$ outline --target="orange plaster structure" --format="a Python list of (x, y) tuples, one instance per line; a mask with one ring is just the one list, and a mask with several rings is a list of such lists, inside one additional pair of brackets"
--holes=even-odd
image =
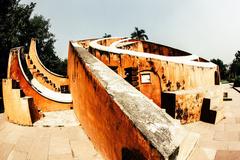
[[(70, 47), (68, 59), (68, 63), (73, 65), (69, 65), (68, 72), (71, 86), (70, 88), (73, 96), (74, 108), (76, 114), (87, 134), (90, 137), (96, 148), (98, 148), (107, 159), (111, 160), (116, 159), (120, 160), (125, 153), (129, 152), (137, 158), (142, 159), (163, 159), (163, 158), (154, 147), (151, 146), (147, 139), (142, 136), (138, 129), (136, 129), (129, 119), (121, 110), (118, 105), (106, 91), (104, 87), (100, 84), (99, 80), (95, 77), (83, 61), (79, 58), (77, 53), (70, 44), (69, 48)], [(131, 140), (128, 138), (131, 137)]]
[[(107, 38), (103, 39), (91, 39), (74, 42), (69, 42), (67, 77), (59, 76), (51, 72), (42, 64), (37, 55), (36, 48), (36, 40), (32, 40), (29, 54), (24, 55), (21, 48), (11, 49), (8, 70), (8, 79), (3, 80), (3, 96), (6, 114), (10, 121), (18, 124), (29, 125), (41, 117), (39, 111), (53, 111), (73, 108), (76, 115), (86, 133), (93, 143), (96, 149), (102, 154), (105, 159), (110, 160), (137, 159), (141, 160), (178, 159), (187, 159), (195, 146), (198, 140), (199, 135), (185, 130), (174, 118), (179, 119), (182, 124), (188, 123), (200, 120), (207, 121), (214, 123), (222, 119), (223, 115), (220, 111), (211, 107), (219, 104), (213, 104), (212, 89), (219, 85), (220, 80), (218, 68), (217, 66), (195, 55), (169, 47), (149, 42), (120, 38)], [(69, 86), (70, 93), (61, 93), (63, 86)], [(15, 83), (19, 83), (19, 87), (15, 89)], [(24, 95), (27, 100), (23, 100)], [(14, 98), (9, 95), (15, 95)], [(13, 105), (10, 101), (14, 101)]]
[[(111, 38), (105, 38), (91, 41), (88, 44), (84, 43), (84, 47), (91, 53), (121, 76), (145, 95), (154, 101), (159, 106), (169, 111), (169, 103), (166, 103), (170, 94), (177, 94), (181, 91), (187, 92), (180, 96), (176, 96), (177, 100), (182, 103), (177, 103), (172, 107), (174, 108), (170, 115), (181, 120), (182, 124), (193, 122), (200, 120), (201, 111), (205, 92), (202, 88), (210, 88), (219, 84), (220, 80), (218, 66), (202, 58), (180, 50), (150, 42), (129, 39)], [(197, 104), (195, 102), (196, 97), (190, 95), (192, 91), (203, 95), (199, 100)], [(162, 93), (167, 100), (165, 101), (162, 97)], [(81, 45), (82, 41), (77, 42)], [(206, 108), (212, 108), (210, 106)], [(186, 105), (190, 103), (191, 105)]]
[(37, 110), (35, 109), (33, 105), (33, 101), (32, 97), (23, 96), (22, 92), (21, 91), (18, 87), (16, 81), (12, 81), (12, 79), (5, 79), (2, 81), (3, 85), (3, 91), (5, 111), (6, 116), (9, 121), (18, 124), (30, 126), (32, 125), (34, 121), (38, 120), (40, 117)]
[[(65, 101), (67, 102), (61, 101), (60, 97), (58, 100), (53, 99), (49, 96), (49, 97), (45, 95), (44, 94), (41, 90), (32, 84), (26, 75), (25, 71), (24, 70), (24, 66), (21, 65), (25, 61), (20, 59), (25, 57), (21, 48), (16, 48), (11, 50), (9, 59), (8, 74), (8, 78), (16, 81), (19, 82), (20, 89), (21, 89), (26, 96), (29, 96), (33, 98), (33, 106), (34, 106), (36, 110), (43, 111), (53, 111), (70, 109), (72, 106), (72, 102), (70, 101)], [(50, 92), (49, 95), (54, 93), (55, 92)], [(56, 94), (60, 94), (61, 97), (61, 93), (56, 92)], [(4, 90), (3, 92), (9, 92), (5, 90)], [(27, 66), (25, 66), (26, 68), (28, 70)], [(6, 104), (5, 107), (7, 106)], [(38, 119), (40, 118), (35, 118)]]
[[(73, 99), (74, 110), (82, 126), (96, 148), (108, 160), (117, 159), (115, 160), (128, 159), (147, 159), (151, 160), (168, 159), (174, 159), (178, 156), (184, 158), (188, 157), (192, 149), (196, 142), (195, 136), (186, 132), (177, 124), (164, 112), (151, 101), (119, 76), (75, 42), (70, 42), (69, 46), (68, 63), (68, 73), (70, 84), (70, 89)], [(193, 138), (185, 153), (180, 146), (184, 145), (185, 139), (189, 139), (190, 137)]]

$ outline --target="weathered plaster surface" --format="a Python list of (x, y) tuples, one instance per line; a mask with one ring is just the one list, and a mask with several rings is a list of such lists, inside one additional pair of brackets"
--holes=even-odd
[[(29, 55), (30, 60), (31, 59), (33, 63), (40, 72), (41, 73), (49, 79), (47, 80), (50, 80), (55, 83), (56, 87), (58, 88), (63, 85), (68, 85), (69, 83), (68, 79), (62, 75), (57, 74), (52, 72), (44, 66), (40, 59), (39, 58), (37, 53), (36, 44), (36, 39), (32, 39), (31, 42), (28, 55)], [(33, 76), (35, 76), (34, 73)]]
[[(172, 156), (176, 156), (178, 151), (178, 147), (187, 134), (185, 130), (168, 115), (163, 111), (154, 103), (125, 81), (118, 75), (116, 74), (101, 62), (78, 45), (78, 44), (74, 42), (70, 43), (69, 56), (69, 63), (74, 63), (73, 67), (68, 69), (71, 92), (73, 96), (73, 103), (75, 111), (83, 126), (90, 137), (95, 144), (109, 159), (117, 159), (121, 158), (119, 151), (124, 145), (140, 148), (140, 150), (147, 158), (154, 159), (149, 157), (152, 151), (146, 148), (151, 148), (151, 144), (160, 154), (167, 159)], [(81, 94), (82, 93), (75, 93), (75, 91), (83, 88), (82, 92), (87, 89), (80, 87), (76, 89), (78, 82), (83, 80), (88, 81), (88, 85), (92, 85), (95, 91), (89, 90), (88, 96)], [(99, 113), (99, 118), (110, 117), (110, 118), (115, 115), (109, 111), (114, 110), (115, 114), (119, 115), (117, 119), (107, 119), (112, 121), (104, 124), (100, 124), (102, 120), (99, 119), (99, 122), (94, 121), (96, 115), (94, 112)], [(111, 144), (114, 146), (104, 146), (98, 143), (109, 145), (109, 142), (102, 142), (103, 137), (108, 136), (112, 137), (114, 134), (115, 144)], [(91, 126), (90, 122), (94, 122), (94, 125), (102, 127), (103, 133), (99, 129), (94, 131), (103, 136), (102, 139), (98, 139), (98, 135), (92, 131), (93, 129)], [(118, 121), (124, 119), (120, 124), (123, 128), (119, 132), (110, 124), (116, 122)], [(123, 142), (126, 141), (120, 137), (127, 133), (132, 142)], [(89, 102), (88, 98), (90, 96), (96, 97), (93, 102)], [(136, 136), (136, 133), (141, 133), (137, 139), (131, 137), (132, 134)], [(96, 94), (102, 89), (106, 91), (102, 95)], [(109, 153), (114, 148), (117, 152), (113, 155)], [(124, 128), (129, 128), (124, 125), (130, 126), (131, 130), (124, 130)], [(102, 115), (100, 110), (105, 110), (105, 115)], [(104, 101), (98, 102), (98, 97)], [(90, 117), (86, 118), (80, 116), (88, 116), (88, 113)], [(86, 115), (82, 114), (83, 110)], [(84, 103), (88, 105), (80, 105)], [(104, 106), (100, 107), (104, 102)], [(150, 145), (146, 143), (150, 141)], [(82, 101), (88, 101), (88, 102), (80, 102)], [(140, 142), (138, 138), (142, 139)], [(82, 122), (84, 121), (90, 121), (88, 122)], [(112, 116), (108, 114), (113, 114)]]
[(27, 78), (25, 74), (21, 65), (20, 56), (21, 52), (20, 49), (22, 48), (16, 48), (11, 50), (11, 55), (9, 60), (9, 64), (10, 64), (8, 68), (9, 76), (8, 78), (18, 81), (19, 81), (20, 89), (22, 89), (22, 90), (26, 96), (30, 96), (33, 97), (34, 101), (34, 107), (43, 111), (52, 111), (61, 110), (70, 109), (72, 105), (72, 102), (61, 102), (61, 99), (56, 101), (56, 99), (51, 99), (51, 97), (47, 97), (47, 95), (44, 96), (44, 92), (43, 94), (38, 87), (31, 83)]

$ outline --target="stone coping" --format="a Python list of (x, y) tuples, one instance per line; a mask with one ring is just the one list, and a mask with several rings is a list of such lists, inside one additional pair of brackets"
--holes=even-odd
[(186, 137), (188, 133), (180, 124), (161, 109), (154, 103), (140, 92), (125, 81), (117, 74), (110, 69), (99, 60), (84, 49), (76, 42), (71, 42), (74, 48), (78, 53), (78, 55), (84, 62), (89, 69), (98, 80), (102, 86), (106, 89), (107, 92), (113, 99), (118, 105), (122, 111), (132, 122), (136, 127), (165, 158), (165, 159), (169, 159), (169, 157), (173, 157), (177, 156), (178, 150), (180, 145)]
[[(217, 66), (214, 63), (210, 62), (201, 62), (193, 61), (194, 59), (198, 59), (201, 58), (195, 55), (179, 56), (168, 56), (158, 55), (150, 53), (144, 52), (140, 52), (122, 49), (117, 48), (117, 46), (116, 45), (125, 41), (130, 40), (129, 38), (120, 40), (121, 41), (114, 42), (112, 45), (108, 46), (104, 46), (99, 44), (100, 41), (108, 39), (112, 39), (110, 38), (104, 38), (96, 40), (90, 42), (89, 46), (90, 46), (93, 48), (104, 51), (119, 54), (126, 54), (134, 56), (148, 58), (152, 58), (160, 60), (166, 61), (183, 64), (202, 67), (209, 68), (213, 68)], [(116, 38), (115, 36), (114, 38)]]

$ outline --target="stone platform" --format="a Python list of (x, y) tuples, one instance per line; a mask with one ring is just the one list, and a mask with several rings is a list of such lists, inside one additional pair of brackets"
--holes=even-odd
[(231, 99), (232, 97), (232, 101), (224, 101), (223, 104), (225, 114), (225, 118), (216, 124), (212, 124), (201, 122), (201, 121), (185, 125), (184, 125), (188, 130), (199, 133), (200, 135), (199, 143), (196, 149), (191, 156), (190, 160), (212, 160), (227, 159), (231, 160), (236, 158), (236, 157), (240, 158), (240, 100), (240, 94), (232, 88), (233, 87), (225, 83), (224, 87), (224, 91), (229, 93), (228, 94)]
[(101, 156), (94, 148), (91, 142), (85, 134), (83, 130), (80, 126), (58, 127), (25, 127), (10, 123), (6, 121), (3, 114), (0, 114), (0, 159), (3, 160), (104, 160)]
[(72, 110), (66, 110), (64, 111), (47, 112), (43, 112), (43, 117), (39, 120), (33, 124), (33, 126), (38, 127), (64, 127), (75, 126), (79, 126), (80, 124), (75, 115), (74, 111)]

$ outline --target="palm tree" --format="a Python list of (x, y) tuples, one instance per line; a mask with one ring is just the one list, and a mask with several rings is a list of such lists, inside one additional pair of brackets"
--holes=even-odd
[(105, 33), (103, 37), (103, 38), (107, 38), (111, 37), (111, 34), (109, 34)]
[(148, 40), (148, 36), (145, 34), (145, 30), (141, 29), (139, 31), (138, 27), (135, 27), (135, 31), (132, 33), (131, 34), (131, 38), (141, 40)]

